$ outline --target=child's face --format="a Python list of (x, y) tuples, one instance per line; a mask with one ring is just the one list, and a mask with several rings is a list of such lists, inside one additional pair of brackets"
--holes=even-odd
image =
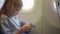
[(16, 11), (15, 7), (13, 10), (9, 11), (8, 10), (6, 15), (11, 17), (17, 15), (19, 11)]
[[(21, 10), (22, 5), (22, 1), (21, 4), (19, 0), (15, 0), (17, 1), (14, 0), (14, 3), (11, 1), (13, 0), (9, 1), (9, 3), (5, 3), (6, 7), (5, 5), (5, 9), (4, 14), (8, 16), (13, 16), (17, 14), (18, 14), (19, 10)], [(5, 13), (5, 11), (6, 11), (6, 12)]]
[(10, 16), (10, 17), (14, 16), (18, 14), (19, 10), (17, 11), (16, 7), (13, 7), (11, 10), (9, 7), (5, 13), (5, 15)]

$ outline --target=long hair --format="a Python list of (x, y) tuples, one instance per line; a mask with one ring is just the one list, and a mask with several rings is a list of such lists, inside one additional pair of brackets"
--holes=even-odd
[(5, 0), (5, 2), (1, 10), (2, 12), (0, 13), (3, 13), (7, 15), (11, 13), (8, 13), (12, 11), (12, 13), (11, 14), (15, 12), (20, 10), (22, 8), (23, 4), (22, 5), (22, 0)]

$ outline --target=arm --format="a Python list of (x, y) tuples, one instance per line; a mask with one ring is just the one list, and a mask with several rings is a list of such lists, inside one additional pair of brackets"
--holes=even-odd
[(9, 27), (6, 20), (7, 20), (5, 16), (2, 15), (1, 18), (2, 16), (1, 21), (1, 26), (2, 30), (1, 28), (3, 34), (4, 32), (5, 34), (9, 32), (6, 31), (10, 31)]

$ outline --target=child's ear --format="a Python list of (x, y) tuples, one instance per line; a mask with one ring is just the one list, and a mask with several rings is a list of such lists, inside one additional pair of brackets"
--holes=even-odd
[(0, 11), (3, 6), (5, 1), (5, 0), (0, 0)]

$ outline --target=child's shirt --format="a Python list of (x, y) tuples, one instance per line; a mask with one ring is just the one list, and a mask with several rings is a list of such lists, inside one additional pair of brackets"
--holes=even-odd
[(1, 25), (2, 27), (2, 32), (6, 34), (16, 34), (17, 30), (20, 29), (20, 25), (19, 20), (17, 16), (14, 16), (10, 18), (4, 15), (2, 15)]

